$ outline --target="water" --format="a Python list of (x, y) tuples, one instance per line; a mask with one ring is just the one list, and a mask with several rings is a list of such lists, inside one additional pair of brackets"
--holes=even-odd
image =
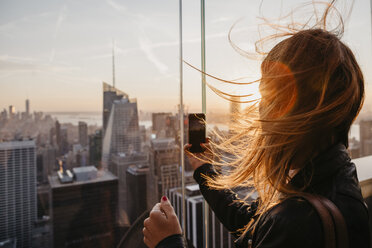
[[(102, 114), (99, 112), (85, 112), (80, 113), (72, 112), (60, 112), (58, 113), (46, 113), (49, 114), (54, 118), (59, 119), (57, 120), (61, 123), (70, 123), (75, 125), (79, 125), (78, 124), (79, 121), (83, 121), (90, 125), (102, 126)], [(360, 140), (359, 129), (359, 125), (354, 123), (351, 127), (349, 135), (350, 140), (353, 136), (356, 140)], [(215, 125), (216, 126), (221, 130), (225, 130), (224, 131), (228, 130), (228, 126), (227, 125), (219, 124), (212, 124), (212, 123), (208, 125), (207, 129), (213, 129)], [(152, 121), (150, 120), (144, 120), (139, 122), (140, 125), (144, 125), (147, 129), (148, 128), (152, 126)]]
[[(97, 112), (84, 112), (80, 113), (72, 112), (59, 112), (57, 113), (47, 113), (45, 114), (50, 114), (53, 118), (57, 119), (60, 123), (70, 123), (74, 125), (78, 125), (78, 122), (81, 121), (86, 122), (88, 125), (101, 127), (102, 125), (102, 114)], [(140, 125), (144, 125), (147, 129), (148, 128), (152, 126), (152, 121), (148, 120), (144, 120), (139, 122)]]

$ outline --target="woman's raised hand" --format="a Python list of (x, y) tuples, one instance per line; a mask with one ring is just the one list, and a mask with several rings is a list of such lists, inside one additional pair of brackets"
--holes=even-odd
[(186, 144), (184, 147), (185, 154), (186, 154), (189, 161), (193, 169), (194, 170), (195, 170), (199, 167), (207, 162), (210, 162), (213, 157), (213, 155), (211, 151), (210, 144), (209, 145), (210, 139), (208, 138), (206, 138), (206, 143), (200, 143), (201, 147), (205, 149), (205, 151), (201, 153), (192, 153), (188, 150), (190, 149), (192, 145), (190, 144)]
[(144, 238), (144, 243), (150, 248), (154, 248), (161, 241), (165, 238), (172, 235), (177, 234), (181, 234), (182, 232), (178, 219), (171, 204), (167, 198), (167, 197), (163, 196), (160, 202), (155, 205), (150, 213), (149, 217), (144, 220), (144, 226), (143, 230)]

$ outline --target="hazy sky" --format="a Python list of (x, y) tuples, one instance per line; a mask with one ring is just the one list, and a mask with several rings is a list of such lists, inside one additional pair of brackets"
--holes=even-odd
[[(3, 0), (0, 3), (0, 109), (13, 105), (20, 111), (24, 111), (24, 100), (30, 98), (32, 110), (53, 111), (102, 111), (102, 80), (112, 84), (112, 39), (116, 42), (116, 86), (138, 100), (139, 110), (150, 111), (175, 111), (179, 100), (179, 45), (178, 0), (124, 0), (66, 0), (31, 1)], [(227, 34), (231, 26), (237, 21), (243, 18), (235, 27), (231, 37), (238, 46), (252, 51), (254, 42), (258, 39), (257, 25), (261, 0), (206, 0), (207, 72), (226, 79), (245, 77), (255, 80), (258, 76), (258, 62), (249, 60), (236, 53), (228, 42)], [(353, 50), (364, 71), (367, 83), (372, 77), (372, 73), (367, 69), (371, 67), (371, 31), (370, 0), (357, 0), (350, 18), (346, 25), (346, 31), (343, 39)], [(196, 66), (200, 67), (200, 0), (186, 0), (183, 5), (184, 59)], [(201, 103), (200, 73), (185, 65), (184, 70), (184, 102), (192, 111), (199, 111)], [(265, 16), (270, 18), (279, 17), (303, 1), (293, 0), (289, 1), (265, 0), (261, 6)], [(207, 108), (211, 110), (226, 109), (227, 103), (216, 96), (209, 89), (207, 99)], [(228, 87), (218, 83), (214, 84), (222, 89)], [(306, 15), (311, 13), (301, 12), (301, 16)], [(244, 92), (240, 88), (232, 91)]]

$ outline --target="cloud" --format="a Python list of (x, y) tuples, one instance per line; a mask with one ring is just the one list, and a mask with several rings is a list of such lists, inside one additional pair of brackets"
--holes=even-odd
[(123, 5), (118, 3), (113, 0), (106, 0), (107, 3), (116, 10), (120, 12), (124, 12), (123, 13), (127, 12), (127, 8)]
[(12, 36), (12, 32), (18, 29), (20, 24), (27, 23), (37, 20), (40, 18), (49, 18), (55, 12), (51, 11), (46, 11), (48, 12), (44, 12), (32, 15), (24, 16), (18, 19), (12, 20), (6, 23), (2, 24), (0, 24), (0, 35), (11, 36)]
[(140, 49), (146, 56), (148, 60), (154, 64), (154, 65), (159, 71), (161, 73), (164, 75), (167, 75), (168, 73), (168, 68), (164, 63), (160, 61), (154, 53), (153, 51), (153, 47), (151, 45), (148, 41), (147, 37), (143, 36), (139, 38), (139, 43)]
[(53, 46), (50, 55), (49, 61), (50, 63), (54, 61), (55, 55), (55, 45), (59, 31), (64, 20), (65, 20), (67, 11), (67, 7), (66, 5), (62, 5), (64, 6), (60, 9), (56, 24), (55, 29), (54, 35), (53, 38)]
[(52, 65), (41, 60), (29, 57), (23, 57), (4, 55), (0, 55), (0, 73), (2, 74), (5, 72), (17, 73), (22, 72), (33, 72), (37, 71), (42, 72), (49, 72), (47, 71), (56, 72), (69, 72), (73, 71), (80, 70), (80, 68), (67, 65), (64, 64)]

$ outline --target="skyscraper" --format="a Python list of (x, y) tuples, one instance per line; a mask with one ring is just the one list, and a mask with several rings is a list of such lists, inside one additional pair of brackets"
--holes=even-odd
[(119, 199), (118, 197), (119, 202), (118, 206), (119, 212), (118, 219), (121, 226), (129, 226), (130, 224), (128, 210), (128, 202), (133, 199), (129, 197), (129, 193), (132, 189), (128, 186), (126, 173), (130, 165), (131, 166), (137, 166), (141, 168), (148, 167), (148, 158), (146, 154), (142, 153), (134, 153), (127, 155), (124, 153), (119, 153), (111, 155), (111, 160), (109, 165), (108, 170), (118, 177), (119, 183), (118, 182)]
[(123, 153), (127, 156), (133, 153), (137, 153), (141, 151), (141, 137), (139, 128), (139, 124), (137, 107), (137, 103), (135, 99), (133, 100), (126, 97), (119, 100), (115, 100), (112, 104), (112, 108), (110, 112), (110, 116), (104, 136), (102, 154), (102, 163), (104, 168), (107, 168), (113, 154)]
[(119, 100), (123, 98), (128, 98), (128, 95), (125, 93), (108, 84), (104, 82), (103, 83), (103, 135), (104, 137), (110, 115), (113, 103), (115, 100)]
[(102, 130), (98, 130), (95, 132), (96, 133), (89, 136), (89, 163), (90, 165), (94, 165), (99, 168), (101, 167), (102, 151)]
[(17, 247), (31, 247), (32, 230), (33, 224), (36, 219), (37, 214), (36, 203), (36, 149), (34, 140), (26, 141), (13, 141), (0, 143), (0, 240), (15, 238), (17, 243)]
[(148, 185), (152, 185), (148, 189), (152, 191), (152, 194), (148, 194), (149, 199), (148, 200), (150, 205), (156, 203), (160, 198), (168, 189), (180, 186), (180, 172), (179, 168), (180, 160), (180, 153), (179, 148), (176, 144), (174, 138), (165, 138), (161, 139), (155, 139), (151, 140), (150, 155), (150, 171), (148, 181)]
[(176, 123), (177, 121), (175, 116), (174, 116), (170, 113), (153, 113), (152, 116), (152, 131), (156, 136), (156, 138), (167, 138), (165, 137), (171, 138), (175, 138), (176, 136)]
[[(116, 221), (117, 195), (118, 179), (107, 171), (99, 171), (95, 177), (91, 175), (95, 167), (80, 167), (77, 172), (76, 178), (80, 181), (75, 181), (63, 184), (56, 175), (49, 177), (49, 181), (51, 189), (51, 218), (53, 225), (53, 240), (54, 248), (63, 247), (116, 247), (115, 227)], [(87, 175), (82, 174), (87, 173)]]
[(372, 155), (372, 118), (368, 118), (370, 119), (362, 119), (359, 124), (360, 126), (360, 138), (361, 156), (365, 156)]
[(30, 103), (29, 99), (26, 99), (25, 104), (25, 110), (28, 117), (30, 113)]
[(78, 126), (79, 142), (79, 143), (82, 147), (86, 147), (88, 144), (88, 128), (87, 123), (80, 121), (79, 120)]

